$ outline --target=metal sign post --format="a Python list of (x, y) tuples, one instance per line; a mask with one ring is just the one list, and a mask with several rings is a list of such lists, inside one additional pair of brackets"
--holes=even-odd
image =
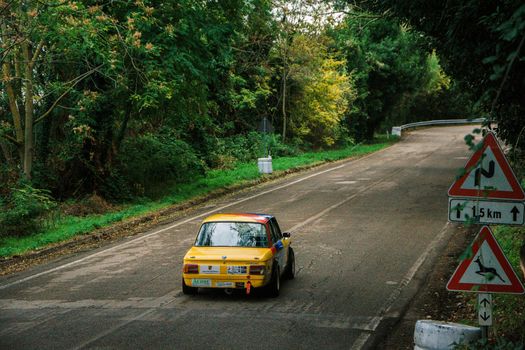
[(265, 156), (269, 157), (270, 155), (270, 147), (268, 139), (268, 133), (269, 135), (273, 131), (273, 127), (271, 123), (268, 119), (267, 117), (264, 117), (260, 123), (258, 128), (259, 130), (263, 135), (263, 141), (265, 144)]
[(488, 339), (488, 327), (493, 325), (492, 316), (492, 294), (486, 293), (478, 293), (478, 322), (481, 327), (482, 333), (482, 339)]

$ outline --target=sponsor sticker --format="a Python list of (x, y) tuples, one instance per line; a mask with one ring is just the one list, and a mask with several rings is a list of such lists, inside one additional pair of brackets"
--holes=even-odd
[(227, 271), (228, 274), (246, 274), (247, 272), (247, 266), (228, 266)]
[(200, 273), (203, 274), (219, 274), (220, 272), (220, 266), (216, 265), (200, 265)]
[(211, 280), (209, 279), (192, 279), (192, 286), (195, 287), (211, 287)]

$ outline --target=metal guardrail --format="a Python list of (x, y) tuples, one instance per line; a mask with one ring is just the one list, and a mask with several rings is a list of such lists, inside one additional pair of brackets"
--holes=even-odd
[(477, 124), (482, 123), (487, 119), (483, 118), (477, 118), (475, 119), (458, 119), (438, 120), (434, 120), (404, 124), (406, 125), (392, 127), (392, 135), (401, 136), (402, 131), (407, 129), (419, 127), (424, 126), (445, 125), (466, 124)]

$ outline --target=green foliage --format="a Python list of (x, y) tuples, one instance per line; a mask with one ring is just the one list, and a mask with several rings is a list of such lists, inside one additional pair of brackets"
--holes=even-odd
[(177, 139), (171, 134), (164, 135), (146, 134), (135, 138), (129, 138), (123, 143), (121, 151), (119, 155), (119, 172), (130, 186), (133, 193), (140, 195), (147, 194), (152, 186), (164, 185), (167, 183), (180, 183), (187, 182), (204, 173), (204, 167), (192, 148), (185, 142)]
[[(195, 178), (190, 182), (165, 188), (163, 197), (157, 200), (143, 198), (132, 203), (115, 212), (111, 212), (101, 215), (89, 215), (81, 217), (71, 216), (64, 216), (57, 219), (52, 226), (30, 237), (0, 236), (0, 256), (10, 256), (48, 245), (48, 244), (65, 240), (80, 234), (88, 233), (96, 229), (127, 219), (154, 212), (175, 204), (207, 194), (215, 190), (226, 188), (232, 186), (245, 184), (251, 181), (257, 182), (261, 179), (254, 159), (247, 163), (237, 163), (234, 169), (219, 169), (209, 170), (205, 176)], [(371, 145), (359, 145), (337, 150), (318, 152), (309, 152), (296, 156), (285, 156), (272, 159), (275, 172), (319, 164), (324, 161), (332, 161), (349, 157), (367, 154), (383, 148), (394, 142), (394, 138), (387, 142), (382, 141)]]
[(517, 343), (501, 338), (494, 341), (490, 341), (486, 339), (482, 339), (472, 344), (468, 345), (458, 345), (454, 346), (454, 350), (523, 350), (524, 346), (522, 342), (521, 343)]
[(42, 228), (46, 218), (49, 214), (49, 211), (55, 208), (56, 204), (50, 195), (49, 191), (35, 188), (27, 183), (21, 183), (16, 188), (12, 188), (9, 196), (3, 200), (0, 196), (0, 226), (2, 229), (0, 232), (0, 237), (5, 236), (13, 236), (11, 235), (21, 236), (29, 234), (36, 230)]
[(356, 99), (349, 111), (348, 119), (349, 127), (358, 141), (371, 140), (374, 134), (382, 125), (388, 128), (395, 124), (403, 124), (407, 118), (406, 110), (413, 105), (416, 98), (425, 94), (431, 94), (448, 87), (450, 82), (439, 66), (439, 60), (435, 54), (426, 52), (425, 43), (419, 33), (393, 19), (381, 18), (371, 21), (367, 16), (359, 17), (349, 16), (342, 27), (334, 32), (339, 48), (345, 55), (347, 62), (347, 70), (351, 72), (357, 89)]
[[(498, 295), (497, 299), (495, 299), (494, 314), (495, 319), (499, 321), (494, 325), (494, 333), (496, 337), (513, 341), (518, 342), (523, 346), (525, 343), (525, 334), (523, 331), (525, 327), (525, 301), (522, 296), (512, 295)], [(521, 246), (525, 240), (525, 229), (518, 227), (499, 226), (494, 229), (494, 233), (501, 247), (514, 270), (523, 281), (523, 277), (521, 273), (519, 253)]]
[(487, 2), (455, 0), (443, 2), (410, 1), (387, 0), (383, 1), (361, 1), (356, 4), (369, 10), (388, 13), (410, 23), (419, 30), (430, 36), (444, 63), (445, 70), (455, 78), (462, 91), (467, 92), (477, 101), (478, 116), (487, 116), (497, 123), (498, 135), (504, 139), (507, 143), (520, 149), (525, 149), (525, 138), (521, 136), (525, 125), (525, 101), (523, 97), (523, 84), (525, 77), (525, 6), (521, 0), (511, 0)]
[(290, 127), (292, 136), (304, 144), (308, 144), (316, 148), (333, 146), (341, 138), (340, 123), (352, 99), (350, 80), (345, 71), (345, 62), (332, 58), (321, 50), (317, 42), (311, 41), (308, 37), (299, 35), (294, 38), (291, 49), (293, 59), (297, 60), (290, 69), (292, 72), (291, 77), (293, 86), (291, 90), (292, 94), (290, 105)]
[(245, 163), (254, 161), (258, 158), (265, 157), (270, 153), (273, 157), (286, 156), (292, 156), (297, 154), (298, 150), (293, 146), (282, 143), (280, 136), (275, 134), (265, 134), (257, 132), (250, 132), (245, 135), (237, 135), (213, 140), (213, 148), (209, 153), (208, 159), (212, 169), (230, 169), (234, 168), (236, 164), (240, 162)]
[[(355, 141), (370, 140), (377, 129), (415, 111), (418, 105), (426, 105), (423, 96), (448, 90), (449, 82), (441, 69), (437, 55), (422, 49), (418, 33), (389, 19), (367, 22), (358, 18), (349, 18), (342, 24), (325, 16), (330, 4), (322, 2), (255, 0), (203, 1), (182, 0), (174, 2), (153, 0), (113, 2), (109, 5), (91, 0), (69, 1), (56, 0), (31, 2), (15, 0), (3, 3), (0, 18), (3, 45), (0, 49), (3, 76), (0, 82), (0, 195), (12, 199), (12, 190), (21, 176), (30, 176), (34, 187), (46, 189), (60, 202), (98, 195), (112, 201), (127, 202), (138, 196), (161, 197), (165, 188), (182, 184), (215, 171), (233, 169), (241, 162), (250, 162), (269, 153), (275, 157), (297, 155), (304, 151), (353, 145)], [(272, 122), (274, 131), (264, 135), (256, 132), (263, 117)], [(32, 104), (34, 129), (25, 134), (25, 112)], [(25, 174), (25, 158), (26, 145), (30, 145), (31, 174)], [(24, 99), (30, 82), (33, 87), (33, 100)], [(24, 59), (22, 54), (26, 45), (33, 60)], [(29, 68), (29, 75), (21, 77), (24, 66)]]

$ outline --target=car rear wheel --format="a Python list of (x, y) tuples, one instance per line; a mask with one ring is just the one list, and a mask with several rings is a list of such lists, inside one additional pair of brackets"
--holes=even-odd
[(274, 298), (278, 296), (279, 296), (280, 290), (280, 278), (279, 267), (277, 266), (273, 268), (271, 279), (269, 283), (266, 288), (266, 292), (267, 296)]
[(196, 295), (198, 291), (198, 288), (189, 286), (187, 286), (183, 277), (182, 282), (182, 288), (183, 294), (188, 295)]
[(295, 258), (293, 249), (290, 246), (289, 251), (289, 255), (285, 273), (285, 277), (288, 279), (294, 279), (295, 275)]

